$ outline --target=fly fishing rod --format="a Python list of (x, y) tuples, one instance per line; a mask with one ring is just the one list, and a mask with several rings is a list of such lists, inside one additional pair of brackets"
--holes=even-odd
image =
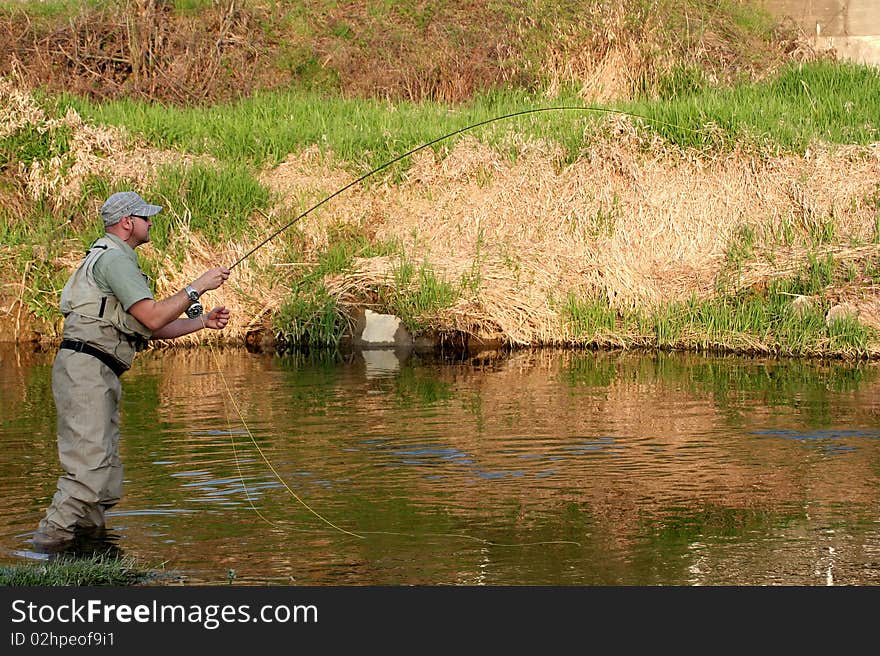
[(490, 118), (450, 132), (409, 150), (367, 172), (321, 200), (270, 234), (231, 265), (230, 269), (234, 268), (258, 250), (315, 210), (350, 188), (401, 160), (424, 149), (457, 135), (491, 123), (519, 116), (543, 112), (558, 111), (590, 111), (602, 113), (618, 114), (641, 118), (673, 127), (681, 127), (655, 120), (651, 117), (628, 111), (594, 106), (552, 106), (550, 107), (532, 108)]

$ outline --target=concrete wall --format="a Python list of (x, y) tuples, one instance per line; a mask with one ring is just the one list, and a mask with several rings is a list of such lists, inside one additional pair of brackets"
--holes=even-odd
[(764, 0), (765, 7), (773, 14), (782, 19), (789, 18), (802, 28), (806, 34), (812, 38), (816, 47), (822, 49), (834, 48), (839, 57), (867, 64), (880, 65), (880, 0)]

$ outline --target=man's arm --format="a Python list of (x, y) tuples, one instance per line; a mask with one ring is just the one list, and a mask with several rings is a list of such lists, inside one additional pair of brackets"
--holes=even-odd
[(153, 332), (152, 339), (171, 339), (185, 335), (199, 330), (206, 327), (210, 329), (221, 330), (227, 325), (230, 315), (229, 310), (222, 306), (220, 306), (211, 310), (208, 314), (203, 317), (191, 318), (179, 318), (159, 329)]
[[(161, 301), (145, 298), (131, 305), (128, 311), (136, 319), (154, 333), (154, 338), (168, 338), (190, 333), (202, 327), (201, 319), (190, 320), (178, 319), (191, 302), (184, 289)], [(217, 288), (228, 278), (230, 270), (225, 267), (217, 267), (207, 271), (191, 284), (200, 294)], [(178, 321), (182, 322), (195, 321), (194, 325), (184, 324), (176, 328), (171, 332), (186, 329), (178, 334), (161, 337), (157, 336), (163, 329)]]

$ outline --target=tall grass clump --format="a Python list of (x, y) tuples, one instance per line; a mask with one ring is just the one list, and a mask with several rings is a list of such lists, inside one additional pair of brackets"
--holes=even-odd
[(0, 5), (0, 10), (11, 12), (12, 10), (19, 11), (26, 11), (29, 16), (36, 18), (70, 17), (80, 12), (85, 7), (94, 8), (104, 4), (105, 0), (42, 0), (35, 2), (24, 0), (4, 0)]
[(662, 349), (675, 349), (797, 356), (829, 355), (850, 358), (869, 357), (871, 344), (877, 339), (876, 330), (849, 316), (827, 322), (825, 315), (829, 305), (815, 299), (810, 303), (796, 307), (793, 302), (797, 296), (814, 294), (823, 289), (829, 273), (820, 261), (818, 268), (811, 267), (792, 279), (775, 281), (762, 293), (749, 290), (725, 296), (668, 303), (649, 312), (612, 310), (603, 300), (570, 298), (561, 310), (561, 318), (570, 327), (575, 342), (585, 344), (616, 342), (625, 347), (646, 346)]
[(291, 283), (291, 290), (283, 302), (274, 320), (274, 329), (282, 348), (308, 347), (313, 348), (332, 348), (337, 346), (349, 325), (345, 315), (338, 306), (337, 299), (328, 292), (325, 282), (327, 277), (343, 274), (351, 269), (355, 258), (381, 257), (398, 252), (398, 245), (390, 242), (373, 241), (355, 227), (344, 225), (329, 228), (327, 247), (315, 256), (315, 264)]
[[(160, 199), (168, 215), (175, 216), (184, 221), (190, 229), (199, 232), (212, 242), (229, 239), (239, 239), (252, 233), (252, 214), (258, 210), (268, 210), (272, 200), (269, 190), (255, 179), (247, 167), (240, 165), (222, 165), (218, 167), (197, 163), (190, 166), (168, 166), (160, 169), (150, 191), (155, 197)], [(158, 248), (165, 248), (174, 235), (170, 232), (174, 223), (167, 220), (156, 220), (151, 231), (152, 239)]]
[(277, 337), (283, 348), (331, 348), (337, 346), (347, 326), (337, 307), (336, 299), (330, 296), (323, 285), (316, 285), (312, 288), (300, 290), (292, 294), (284, 301), (275, 317), (275, 326)]
[(41, 129), (33, 125), (28, 125), (5, 137), (0, 140), (0, 172), (14, 164), (30, 165), (35, 161), (48, 160), (54, 157), (62, 157), (69, 152), (69, 142), (73, 131), (67, 126), (59, 126), (52, 129)]
[(875, 331), (863, 324), (853, 317), (842, 317), (831, 321), (827, 328), (828, 346), (831, 352), (852, 358), (863, 358), (868, 355), (871, 343), (876, 337)]
[(614, 309), (603, 299), (579, 299), (571, 292), (561, 307), (561, 311), (564, 321), (575, 335), (586, 337), (597, 337), (604, 334), (612, 334), (618, 331), (618, 312)]
[[(427, 327), (430, 319), (440, 311), (451, 306), (461, 297), (462, 289), (456, 285), (438, 276), (426, 260), (417, 267), (405, 257), (401, 257), (398, 264), (392, 271), (393, 284), (378, 289), (379, 303), (385, 310), (399, 317), (405, 326), (412, 331), (418, 331)], [(462, 285), (468, 284), (462, 280)]]
[[(103, 103), (62, 95), (55, 110), (63, 113), (70, 106), (90, 121), (124, 128), (157, 147), (213, 157), (224, 162), (246, 162), (253, 166), (271, 166), (282, 162), (288, 155), (316, 145), (359, 173), (379, 167), (409, 151), (471, 126), (517, 112), (553, 106), (584, 107), (583, 110), (549, 111), (518, 116), (471, 129), (473, 134), (488, 143), (503, 147), (510, 157), (517, 155), (511, 136), (515, 134), (557, 142), (568, 152), (567, 159), (572, 161), (584, 146), (585, 125), (622, 110), (604, 106), (586, 107), (573, 90), (551, 103), (521, 90), (489, 91), (457, 107), (427, 101), (390, 103), (297, 89), (262, 93), (235, 102), (203, 107), (180, 107), (147, 103), (127, 98)], [(433, 145), (437, 151), (450, 146), (459, 135)], [(408, 157), (389, 173), (407, 167)]]
[(90, 244), (98, 235), (98, 221), (94, 221), (95, 229), (88, 229), (74, 226), (70, 220), (63, 221), (56, 216), (47, 200), (43, 199), (36, 202), (21, 215), (15, 215), (12, 209), (0, 205), (0, 265), (8, 274), (6, 289), (14, 289), (18, 300), (38, 319), (52, 324), (61, 316), (57, 307), (57, 300), (69, 273), (56, 264), (59, 259), (77, 258), (82, 257)]
[(19, 215), (11, 208), (0, 205), (0, 244), (10, 247), (38, 245), (54, 246), (60, 238), (69, 233), (68, 224), (56, 217), (46, 199), (41, 199), (25, 209), (24, 215)]
[(20, 244), (4, 252), (0, 258), (0, 265), (15, 272), (16, 284), (18, 298), (37, 319), (52, 324), (61, 316), (56, 302), (68, 276), (53, 263), (55, 258), (66, 254), (61, 243), (56, 241), (46, 245), (36, 244)]
[(817, 61), (805, 64), (789, 65), (774, 79), (722, 88), (682, 85), (681, 93), (672, 93), (661, 102), (649, 101), (628, 105), (631, 109), (651, 117), (649, 121), (662, 136), (677, 145), (693, 147), (729, 146), (738, 141), (757, 141), (792, 152), (802, 152), (817, 139), (840, 144), (868, 144), (880, 138), (880, 112), (876, 100), (880, 95), (880, 73), (873, 67), (845, 62)]

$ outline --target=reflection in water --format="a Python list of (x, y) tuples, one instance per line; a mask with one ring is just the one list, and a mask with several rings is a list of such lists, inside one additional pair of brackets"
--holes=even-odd
[(365, 363), (365, 375), (369, 378), (394, 375), (400, 371), (400, 360), (397, 353), (391, 349), (369, 349), (361, 351), (361, 356)]
[[(147, 564), (164, 563), (192, 584), (225, 582), (231, 568), (241, 584), (637, 584), (878, 584), (878, 488), (877, 369), (875, 365), (658, 354), (528, 351), (495, 361), (439, 361), (387, 351), (279, 356), (234, 350), (219, 351), (220, 376), (210, 349), (147, 352), (125, 377), (122, 410), (126, 495), (108, 518), (118, 546)], [(29, 537), (52, 493), (57, 472), (50, 379), (51, 355), (7, 349), (1, 350), (0, 484), (5, 505), (0, 532), (4, 561), (12, 562), (29, 550)]]

